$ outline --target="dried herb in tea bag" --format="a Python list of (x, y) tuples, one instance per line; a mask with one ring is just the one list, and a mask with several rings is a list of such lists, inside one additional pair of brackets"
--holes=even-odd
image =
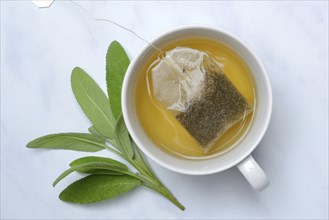
[(220, 67), (209, 57), (205, 56), (204, 58), (205, 78), (204, 82), (205, 86), (202, 92), (201, 98), (195, 101), (188, 107), (186, 112), (179, 113), (176, 117), (177, 119), (186, 129), (200, 144), (205, 152), (207, 152), (217, 139), (221, 136), (232, 126), (250, 113), (251, 107), (245, 98), (240, 93), (226, 76)]

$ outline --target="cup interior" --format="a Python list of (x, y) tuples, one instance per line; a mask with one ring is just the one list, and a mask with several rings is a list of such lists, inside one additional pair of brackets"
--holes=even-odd
[(270, 83), (265, 69), (256, 54), (243, 42), (233, 35), (227, 32), (213, 27), (201, 26), (186, 26), (172, 30), (161, 35), (151, 42), (152, 44), (160, 48), (172, 41), (191, 37), (209, 38), (223, 43), (232, 49), (243, 59), (250, 69), (252, 73), (255, 87), (256, 103), (254, 117), (248, 130), (243, 139), (233, 148), (227, 152), (214, 157), (201, 160), (193, 160), (173, 155), (163, 151), (160, 147), (156, 146), (144, 131), (140, 123), (136, 112), (135, 97), (136, 82), (143, 66), (150, 56), (155, 53), (154, 48), (148, 45), (144, 47), (132, 61), (126, 73), (122, 90), (122, 109), (124, 118), (128, 129), (133, 139), (137, 145), (146, 155), (159, 164), (173, 171), (186, 174), (197, 175), (209, 174), (219, 172), (229, 168), (237, 164), (249, 155), (257, 146), (264, 134), (267, 128), (270, 119), (272, 106), (272, 96)]

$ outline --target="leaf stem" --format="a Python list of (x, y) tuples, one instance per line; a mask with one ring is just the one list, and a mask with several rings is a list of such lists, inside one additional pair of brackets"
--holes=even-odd
[(110, 147), (105, 144), (100, 144), (99, 146), (103, 147), (108, 150), (117, 155), (125, 159), (123, 155), (121, 154), (123, 153), (118, 152), (118, 151), (113, 149), (113, 148)]
[(138, 157), (140, 160), (141, 166), (143, 166), (148, 174), (152, 177), (156, 179), (158, 182), (158, 180), (154, 173), (150, 168), (148, 164), (146, 162), (143, 156), (143, 155), (140, 150), (136, 145), (137, 144), (133, 143), (136, 153), (137, 151)]
[(144, 175), (140, 175), (137, 173), (126, 172), (126, 174), (134, 177), (142, 181), (142, 183), (141, 185), (152, 190), (161, 194), (182, 210), (185, 210), (185, 208), (171, 193), (161, 182), (157, 181), (155, 184), (154, 179), (149, 179), (149, 177), (145, 177)]
[(157, 192), (161, 194), (169, 200), (179, 208), (179, 209), (184, 210), (185, 210), (185, 208), (171, 193), (164, 187), (154, 187), (153, 185), (149, 185), (144, 183), (142, 183), (142, 187), (143, 186)]
[(130, 163), (140, 172), (145, 175), (150, 176), (153, 178), (153, 177), (150, 173), (149, 171), (141, 161), (136, 158), (136, 159), (129, 160)]

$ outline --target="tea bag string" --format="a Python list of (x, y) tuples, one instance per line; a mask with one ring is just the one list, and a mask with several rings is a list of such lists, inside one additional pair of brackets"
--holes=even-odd
[(70, 1), (76, 6), (80, 8), (84, 13), (88, 15), (88, 17), (95, 21), (101, 21), (110, 23), (119, 27), (131, 33), (141, 40), (143, 41), (156, 50), (158, 50), (162, 55), (163, 51), (161, 49), (154, 45), (144, 38), (132, 30), (111, 20), (104, 18), (96, 18), (89, 13), (86, 9), (74, 1), (72, 0)]

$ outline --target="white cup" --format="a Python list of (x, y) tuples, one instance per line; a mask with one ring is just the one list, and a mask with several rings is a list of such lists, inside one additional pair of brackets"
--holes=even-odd
[(129, 66), (124, 79), (122, 90), (122, 108), (124, 119), (131, 136), (139, 148), (149, 157), (154, 161), (164, 167), (176, 172), (193, 175), (202, 175), (220, 172), (236, 165), (248, 181), (256, 190), (261, 191), (270, 184), (266, 175), (251, 155), (252, 151), (257, 147), (263, 136), (268, 126), (270, 119), (272, 107), (272, 94), (270, 82), (265, 69), (262, 63), (256, 55), (248, 46), (235, 36), (223, 30), (217, 28), (201, 25), (203, 26), (187, 26), (179, 27), (164, 33), (154, 39), (151, 43), (160, 48), (174, 40), (195, 37), (205, 37), (219, 41), (227, 45), (235, 51), (246, 63), (249, 67), (252, 73), (255, 86), (256, 99), (257, 101), (253, 119), (250, 127), (243, 139), (233, 148), (227, 152), (217, 156), (198, 160), (189, 159), (172, 155), (164, 151), (153, 142), (144, 131), (137, 116), (135, 104), (135, 93), (137, 80), (143, 66), (151, 55), (156, 52), (150, 45), (146, 45), (135, 57)]

